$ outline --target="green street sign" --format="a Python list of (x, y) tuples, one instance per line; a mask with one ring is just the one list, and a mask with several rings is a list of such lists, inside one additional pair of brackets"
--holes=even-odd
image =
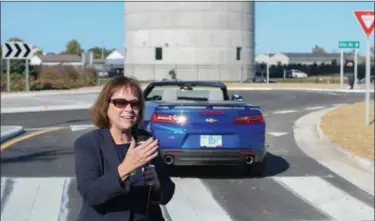
[(338, 47), (341, 49), (356, 49), (360, 48), (360, 42), (358, 41), (339, 41), (338, 43)]

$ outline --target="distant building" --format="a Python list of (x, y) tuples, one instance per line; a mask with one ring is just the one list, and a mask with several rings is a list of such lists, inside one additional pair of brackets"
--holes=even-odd
[(117, 50), (112, 51), (106, 58), (105, 63), (110, 66), (121, 67), (123, 67), (125, 58), (125, 50), (115, 49)]
[(82, 66), (83, 62), (82, 58), (80, 56), (76, 55), (63, 54), (60, 54), (56, 55), (34, 55), (30, 60), (30, 65), (37, 66), (52, 66), (56, 65), (75, 66)]
[[(318, 65), (323, 64), (332, 64), (332, 62), (336, 62), (338, 65), (340, 62), (340, 53), (278, 53), (276, 54), (270, 54), (270, 65), (276, 65), (281, 64), (279, 65), (298, 64), (311, 65), (315, 63)], [(258, 54), (255, 59), (257, 64), (266, 63), (267, 63), (268, 59), (268, 58), (267, 54)], [(352, 54), (350, 53), (344, 53), (344, 60), (347, 59), (352, 59)]]
[(108, 60), (123, 59), (125, 58), (125, 50), (117, 49), (113, 51), (105, 58)]

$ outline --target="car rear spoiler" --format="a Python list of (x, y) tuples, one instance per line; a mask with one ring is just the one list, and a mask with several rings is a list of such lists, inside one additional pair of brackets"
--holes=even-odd
[(216, 101), (202, 102), (184, 102), (170, 101), (168, 102), (163, 102), (158, 105), (156, 109), (209, 109), (228, 109), (249, 110), (259, 110), (260, 112), (260, 107), (255, 105), (247, 104), (242, 102), (234, 101), (224, 101), (220, 102)]

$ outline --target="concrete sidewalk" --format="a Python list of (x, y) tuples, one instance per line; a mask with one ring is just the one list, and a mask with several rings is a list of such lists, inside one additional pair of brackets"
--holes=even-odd
[(13, 138), (25, 132), (24, 128), (21, 126), (1, 126), (1, 143), (3, 143), (8, 140)]
[(374, 194), (374, 161), (370, 161), (353, 155), (344, 150), (338, 145), (329, 140), (320, 128), (320, 123), (321, 119), (326, 113), (338, 107), (334, 107), (317, 111), (303, 116), (296, 121), (294, 127), (293, 126), (295, 140), (300, 149), (306, 154), (330, 170), (373, 196)]

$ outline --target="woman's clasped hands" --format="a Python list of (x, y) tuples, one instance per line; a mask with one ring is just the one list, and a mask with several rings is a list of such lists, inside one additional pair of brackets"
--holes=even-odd
[[(124, 159), (120, 165), (119, 166), (120, 175), (123, 174), (122, 178), (124, 178), (132, 172), (138, 168), (146, 164), (156, 157), (158, 156), (158, 140), (152, 137), (142, 143), (137, 146), (136, 147), (136, 143), (134, 139), (131, 140), (130, 146)], [(120, 172), (122, 171), (123, 173)]]

